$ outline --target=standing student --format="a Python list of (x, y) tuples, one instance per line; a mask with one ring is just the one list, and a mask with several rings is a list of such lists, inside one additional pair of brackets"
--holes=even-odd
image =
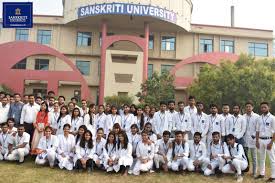
[(209, 124), (210, 122), (209, 129), (207, 143), (207, 145), (211, 142), (212, 138), (212, 133), (215, 132), (219, 132), (221, 136), (221, 138), (224, 138), (225, 134), (225, 129), (224, 118), (220, 115), (218, 113), (218, 106), (215, 104), (211, 104), (210, 106), (210, 110), (211, 114), (209, 116)]
[(230, 133), (229, 130), (229, 122), (228, 120), (233, 116), (228, 112), (230, 112), (230, 108), (229, 104), (224, 103), (222, 106), (222, 112), (221, 116), (223, 117), (225, 126), (225, 136), (220, 140), (225, 141), (226, 141), (226, 136)]
[(204, 108), (204, 107), (203, 103), (199, 102), (197, 102), (197, 113), (193, 113), (192, 117), (191, 115), (192, 125), (192, 131), (191, 129), (192, 134), (191, 138), (193, 138), (194, 135), (196, 131), (197, 132), (201, 133), (202, 139), (200, 140), (206, 144), (207, 144), (207, 137), (210, 125), (209, 121), (209, 117), (203, 112)]
[(103, 161), (104, 167), (107, 172), (110, 172), (114, 170), (113, 168), (115, 160), (117, 156), (116, 155), (116, 143), (115, 134), (112, 130), (108, 135), (106, 144), (105, 145), (103, 152), (104, 156), (104, 160)]
[(94, 141), (95, 147), (95, 151), (93, 159), (95, 163), (95, 164), (98, 168), (103, 169), (104, 167), (104, 156), (103, 152), (106, 142), (107, 141), (103, 138), (104, 132), (105, 131), (101, 128), (100, 127), (97, 131), (95, 142)]
[(8, 125), (7, 123), (3, 123), (1, 126), (2, 132), (0, 134), (0, 160), (3, 160), (5, 155), (6, 154), (8, 153), (9, 139), (10, 138), (12, 137), (8, 134)]
[(7, 97), (3, 97), (1, 101), (0, 99), (0, 124), (5, 123), (7, 121), (10, 107), (10, 103), (9, 105)]
[(123, 176), (127, 176), (128, 175), (128, 171), (131, 166), (133, 162), (132, 151), (132, 146), (130, 142), (129, 144), (128, 138), (126, 132), (122, 131), (119, 134), (119, 139), (117, 145), (117, 150), (116, 148), (117, 153), (115, 154), (117, 154), (116, 158), (114, 162), (114, 169), (116, 172), (121, 171), (121, 172)]
[(49, 114), (50, 122), (50, 126), (52, 129), (52, 133), (55, 135), (57, 131), (58, 127), (58, 121), (57, 121), (59, 117), (60, 113), (59, 106), (57, 102), (55, 102), (53, 106), (53, 112), (52, 110)]
[(156, 148), (154, 157), (154, 161), (157, 173), (160, 169), (160, 164), (162, 168), (165, 172), (168, 172), (168, 169), (171, 168), (171, 160), (169, 156), (168, 158), (168, 152), (171, 148), (170, 136), (170, 132), (168, 131), (164, 131), (163, 134), (163, 138), (157, 141), (156, 146)]
[(55, 98), (50, 96), (48, 99), (48, 103), (46, 100), (46, 104), (47, 102), (49, 112), (55, 111), (54, 110), (54, 108)]
[(201, 141), (201, 134), (198, 132), (197, 131), (194, 135), (194, 140), (191, 141), (189, 145), (190, 155), (189, 161), (187, 167), (189, 172), (190, 171), (197, 171), (195, 172), (203, 171), (205, 170), (209, 162), (209, 158), (208, 160), (207, 155), (206, 145), (202, 142)]
[(84, 117), (84, 124), (87, 128), (87, 129), (91, 131), (95, 138), (96, 131), (96, 127), (95, 118), (96, 114), (95, 116), (96, 107), (95, 109), (95, 104), (90, 104), (89, 107), (89, 111)]
[(144, 123), (151, 122), (152, 122), (152, 118), (150, 116), (150, 106), (146, 104), (144, 107), (144, 113), (143, 111), (144, 119)]
[[(246, 124), (245, 141), (244, 150), (248, 158), (248, 151), (250, 151), (253, 163), (253, 170), (252, 174), (255, 178), (257, 175), (257, 157), (256, 138), (256, 133), (257, 121), (259, 117), (259, 115), (253, 112), (253, 103), (249, 101), (245, 104), (246, 113), (244, 114), (244, 118), (246, 122)], [(249, 162), (248, 160), (248, 164), (250, 164)]]
[(180, 101), (179, 103), (178, 101), (178, 109), (179, 111), (174, 114), (172, 118), (173, 122), (174, 122), (174, 126), (172, 131), (181, 131), (185, 132), (187, 136), (186, 139), (187, 140), (189, 135), (191, 135), (191, 127), (192, 123), (190, 114), (184, 112), (184, 102)]
[(59, 164), (58, 164), (61, 170), (62, 169), (64, 168), (68, 170), (73, 170), (73, 161), (75, 146), (75, 139), (73, 135), (71, 134), (70, 133), (70, 128), (71, 128), (70, 124), (64, 124), (63, 129), (63, 134), (59, 134), (58, 137), (59, 144), (57, 150), (57, 157)]
[(48, 162), (51, 168), (55, 167), (54, 166), (55, 161), (56, 157), (56, 151), (59, 145), (57, 136), (51, 134), (52, 132), (52, 130), (50, 126), (46, 126), (44, 131), (44, 135), (39, 141), (39, 143), (37, 147), (37, 154), (38, 154), (35, 160), (35, 163), (39, 165), (44, 165)]
[(104, 112), (106, 115), (111, 114), (111, 106), (108, 102), (105, 106), (105, 111)]
[(124, 103), (123, 109), (124, 109), (122, 114), (121, 117), (121, 128), (127, 132), (125, 133), (129, 133), (130, 132), (130, 128), (133, 123), (134, 125), (134, 116), (131, 112), (130, 114), (130, 109), (129, 105), (125, 104)]
[(268, 182), (273, 182), (275, 179), (275, 143), (274, 145), (275, 137), (275, 119), (273, 115), (269, 112), (269, 103), (267, 102), (262, 102), (260, 106), (260, 109), (262, 114), (259, 119), (258, 117), (257, 123), (256, 134), (256, 146), (258, 150), (259, 154), (259, 167), (260, 175), (256, 178), (259, 179), (264, 178), (265, 173), (265, 169), (266, 151), (268, 155), (270, 160), (271, 170), (271, 176), (268, 180)]
[(21, 97), (19, 93), (16, 93), (14, 94), (15, 102), (10, 105), (10, 107), (8, 115), (9, 118), (14, 118), (15, 122), (15, 126), (18, 126), (20, 123), (20, 121), (22, 109), (24, 105), (23, 101), (22, 103), (21, 101)]
[(234, 135), (237, 143), (242, 144), (243, 147), (244, 145), (244, 134), (246, 131), (246, 123), (245, 119), (240, 113), (240, 105), (236, 104), (234, 105), (233, 106), (233, 114), (231, 118), (230, 117), (228, 121), (229, 127), (229, 133)]
[(65, 105), (65, 102), (66, 100), (64, 96), (59, 96), (58, 99), (58, 103), (60, 108)]
[(154, 144), (150, 141), (148, 137), (148, 133), (145, 131), (141, 132), (142, 140), (138, 143), (136, 151), (137, 159), (137, 161), (134, 167), (133, 172), (134, 175), (139, 175), (140, 173), (140, 171), (145, 172), (151, 171), (152, 170), (154, 161), (153, 161), (154, 156), (155, 148)]
[(189, 159), (188, 160), (189, 152), (189, 145), (188, 143), (184, 141), (184, 132), (180, 131), (176, 131), (175, 134), (175, 140), (172, 141), (172, 147), (170, 151), (169, 152), (169, 156), (171, 160), (172, 158), (171, 169), (174, 171), (180, 171), (180, 169), (181, 167), (181, 170), (185, 170), (187, 167)]
[(106, 137), (107, 132), (106, 121), (106, 117), (107, 117), (105, 113), (104, 112), (105, 108), (104, 110), (104, 105), (99, 105), (98, 108), (98, 112), (95, 117), (95, 126), (96, 130), (100, 128), (103, 128), (104, 130), (104, 136)]
[(177, 113), (177, 111), (175, 109), (175, 101), (171, 100), (169, 101), (168, 102), (168, 111), (172, 119), (172, 127), (171, 132), (173, 138), (174, 136), (175, 129), (174, 131), (173, 128), (175, 125), (175, 121), (173, 119), (174, 119), (174, 115), (178, 114)]
[(23, 103), (24, 105), (29, 103), (29, 95), (24, 94), (23, 97)]
[(188, 100), (188, 104), (190, 104), (184, 108), (184, 112), (187, 113), (189, 113), (192, 117), (193, 114), (197, 113), (196, 103), (195, 98), (194, 96), (189, 96)]
[(76, 169), (82, 172), (83, 169), (87, 169), (88, 173), (91, 173), (93, 168), (93, 156), (95, 151), (92, 136), (92, 134), (88, 129), (84, 134), (80, 141), (79, 145), (76, 146), (76, 154), (77, 158), (76, 165)]
[(64, 106), (61, 106), (60, 110), (60, 114), (57, 120), (57, 128), (56, 135), (58, 135), (63, 134), (64, 130), (64, 126), (65, 124), (69, 124), (70, 128), (71, 126), (71, 116), (69, 114), (67, 106), (63, 105)]
[(131, 133), (128, 133), (127, 135), (129, 140), (129, 144), (130, 142), (132, 146), (132, 153), (133, 161), (132, 165), (129, 170), (128, 173), (131, 174), (133, 173), (133, 169), (137, 161), (137, 158), (136, 151), (138, 143), (141, 141), (141, 135), (137, 132), (139, 132), (139, 128), (138, 128), (137, 124), (132, 124), (131, 127)]
[(106, 118), (106, 129), (107, 127), (106, 131), (107, 131), (106, 135), (108, 135), (108, 134), (113, 128), (114, 124), (118, 123), (121, 127), (121, 117), (122, 116), (118, 115), (117, 107), (116, 106), (112, 106), (111, 109), (111, 114), (108, 114)]
[(230, 156), (229, 153), (226, 142), (222, 142), (220, 138), (221, 138), (219, 132), (213, 132), (212, 135), (212, 140), (209, 145), (208, 148), (208, 157), (210, 158), (210, 162), (209, 163), (204, 171), (204, 175), (207, 176), (217, 173), (216, 172), (217, 167), (220, 173), (222, 171), (222, 169), (226, 163), (226, 158)]
[(134, 124), (138, 124), (137, 125), (140, 131), (144, 130), (145, 121), (143, 111), (141, 107), (137, 107), (136, 114), (134, 117)]
[(170, 133), (173, 126), (173, 123), (172, 118), (169, 112), (167, 111), (166, 110), (166, 103), (164, 102), (160, 102), (160, 111), (156, 112), (154, 115), (152, 125), (153, 125), (153, 129), (156, 134), (158, 139), (161, 139), (164, 131), (170, 131)]
[(227, 136), (227, 140), (228, 148), (230, 156), (228, 157), (226, 157), (228, 164), (227, 164), (222, 168), (222, 172), (225, 173), (230, 173), (232, 174), (236, 172), (237, 182), (242, 182), (243, 178), (242, 175), (242, 171), (246, 169), (248, 165), (247, 159), (243, 149), (243, 146), (240, 144), (236, 143), (234, 135), (230, 134)]
[(35, 129), (32, 141), (31, 148), (31, 154), (35, 154), (34, 155), (38, 153), (36, 150), (37, 147), (41, 138), (44, 134), (44, 130), (47, 125), (48, 127), (50, 123), (49, 121), (49, 117), (48, 106), (46, 102), (44, 100), (41, 104), (40, 111), (37, 113), (36, 120), (33, 124)]
[(31, 140), (33, 135), (34, 129), (33, 123), (35, 122), (37, 113), (39, 112), (40, 108), (40, 106), (39, 105), (35, 103), (35, 99), (34, 95), (29, 95), (29, 103), (24, 105), (22, 109), (21, 117), (20, 120), (20, 124), (23, 124), (26, 131), (30, 136)]
[(24, 162), (24, 157), (28, 155), (30, 150), (29, 141), (30, 143), (30, 136), (29, 134), (25, 132), (25, 129), (23, 124), (20, 124), (18, 127), (18, 132), (14, 138), (9, 138), (8, 152), (5, 156), (5, 159), (9, 161), (12, 161), (17, 160), (20, 164)]
[(73, 102), (69, 102), (67, 106), (68, 108), (68, 112), (71, 117), (72, 115), (73, 109), (77, 107), (76, 106)]
[(83, 99), (81, 101), (82, 106), (81, 104), (80, 112), (80, 116), (84, 118), (85, 115), (89, 112), (89, 108), (87, 106), (87, 100)]
[(71, 132), (74, 136), (77, 135), (79, 127), (84, 124), (83, 122), (83, 118), (81, 116), (79, 108), (74, 108), (72, 113), (71, 120)]
[(130, 109), (130, 113), (134, 115), (135, 116), (137, 112), (137, 106), (135, 104), (131, 104)]

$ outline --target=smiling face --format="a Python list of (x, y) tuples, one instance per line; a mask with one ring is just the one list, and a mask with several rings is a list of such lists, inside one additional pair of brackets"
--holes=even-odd
[(44, 135), (47, 137), (45, 138), (49, 138), (50, 137), (52, 132), (50, 128), (47, 128), (44, 133)]
[(86, 132), (84, 136), (85, 140), (85, 141), (89, 141), (91, 138), (91, 136), (89, 132)]

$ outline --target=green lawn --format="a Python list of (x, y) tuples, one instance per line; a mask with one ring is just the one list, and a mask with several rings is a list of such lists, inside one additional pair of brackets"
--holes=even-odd
[[(229, 176), (215, 177), (217, 176), (206, 177), (197, 173), (193, 173), (177, 174), (172, 172), (168, 173), (156, 173), (148, 174), (150, 173), (143, 174), (139, 176), (134, 176), (130, 175), (127, 177), (123, 177), (119, 174), (108, 174), (102, 171), (97, 170), (91, 175), (89, 175), (85, 172), (79, 173), (72, 171), (60, 170), (59, 168), (51, 169), (47, 167), (38, 166), (34, 164), (34, 160), (28, 158), (24, 164), (18, 165), (14, 162), (0, 162), (0, 183), (39, 183), (41, 182), (46, 183), (50, 183), (54, 182), (59, 183), (65, 182), (68, 183), (72, 183), (79, 182), (84, 183), (93, 182), (93, 183), (97, 182), (106, 183), (104, 182), (115, 183), (129, 182), (136, 183), (161, 183), (165, 182), (182, 183), (202, 183), (215, 182), (230, 183), (235, 181), (234, 176)], [(264, 181), (256, 181), (251, 177), (250, 173), (246, 173), (243, 183), (260, 182)], [(268, 166), (267, 170), (268, 176), (270, 173), (269, 168)]]

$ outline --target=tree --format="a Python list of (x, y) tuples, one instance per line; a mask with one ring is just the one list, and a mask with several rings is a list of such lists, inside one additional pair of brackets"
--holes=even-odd
[(152, 76), (143, 83), (141, 85), (141, 92), (137, 93), (137, 95), (136, 95), (139, 99), (139, 101), (143, 101), (144, 103), (152, 105), (157, 106), (159, 105), (160, 101), (164, 101), (173, 100), (175, 95), (174, 86), (173, 84), (174, 80), (174, 76), (170, 75), (169, 71), (165, 71), (160, 74), (154, 72)]
[(133, 102), (133, 97), (127, 96), (118, 96), (114, 95), (112, 96), (108, 96), (104, 98), (106, 103), (108, 103), (112, 105), (114, 105), (118, 107), (121, 107), (121, 105), (126, 104), (131, 105)]
[(239, 59), (235, 64), (230, 61), (222, 61), (219, 67), (214, 66), (206, 65), (202, 68), (200, 73), (199, 73), (198, 77), (188, 89), (188, 93), (192, 95), (196, 96), (197, 100), (203, 101), (205, 104), (216, 103), (220, 105), (223, 103), (227, 103), (231, 104), (236, 103), (244, 105), (246, 101), (251, 100), (255, 103), (255, 106), (258, 106), (260, 102), (265, 101), (270, 101), (274, 99), (275, 85), (275, 64), (274, 60), (258, 60), (256, 61), (253, 57), (245, 55), (241, 55)]

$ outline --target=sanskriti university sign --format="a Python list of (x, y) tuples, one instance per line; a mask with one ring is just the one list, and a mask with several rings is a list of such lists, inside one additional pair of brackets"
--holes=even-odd
[(173, 12), (165, 9), (149, 5), (134, 4), (120, 3), (107, 3), (103, 4), (97, 4), (80, 7), (78, 10), (78, 18), (87, 17), (87, 16), (106, 15), (113, 14), (124, 15), (145, 16), (150, 16), (158, 18), (169, 22), (176, 23), (177, 19), (176, 13)]

